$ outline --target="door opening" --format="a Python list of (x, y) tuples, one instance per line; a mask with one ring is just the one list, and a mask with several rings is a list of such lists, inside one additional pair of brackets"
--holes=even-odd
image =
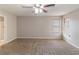
[(4, 17), (0, 16), (0, 40), (4, 40)]

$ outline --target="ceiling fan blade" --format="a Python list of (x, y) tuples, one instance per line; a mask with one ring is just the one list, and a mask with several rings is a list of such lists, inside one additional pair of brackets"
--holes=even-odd
[(34, 8), (31, 6), (22, 6), (22, 8)]
[(43, 6), (45, 7), (51, 7), (56, 5), (54, 4), (49, 4), (47, 5)]
[(43, 12), (47, 13), (48, 11), (45, 9), (43, 9), (42, 8)]

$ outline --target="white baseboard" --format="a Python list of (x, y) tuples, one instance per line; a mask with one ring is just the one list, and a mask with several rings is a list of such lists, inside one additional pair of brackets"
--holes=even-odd
[[(52, 37), (17, 37), (21, 39), (62, 39), (59, 37), (54, 37), (56, 38)], [(0, 46), (1, 46), (10, 42), (16, 39), (18, 38), (15, 38), (14, 39), (8, 40), (1, 40), (0, 42)]]
[(16, 39), (17, 38), (13, 38), (15, 39), (7, 40), (5, 44), (10, 42)]
[[(54, 37), (56, 38), (52, 37), (17, 37), (21, 39), (60, 39), (62, 38)], [(8, 40), (0, 40), (0, 46), (1, 46), (10, 42), (16, 39), (18, 38), (15, 38), (14, 39)]]
[(71, 40), (70, 38), (63, 37), (65, 41), (69, 43), (70, 45), (74, 46), (74, 47), (79, 49), (79, 46), (77, 45), (72, 41)]
[(16, 39), (15, 37), (14, 39), (8, 40), (1, 40), (0, 42), (0, 46), (4, 45)]
[(18, 37), (18, 38), (22, 39), (20, 38), (25, 39), (62, 39), (57, 37), (56, 38), (52, 37)]

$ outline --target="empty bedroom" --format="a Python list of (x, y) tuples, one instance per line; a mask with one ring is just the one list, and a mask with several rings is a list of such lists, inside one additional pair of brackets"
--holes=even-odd
[(79, 26), (78, 28), (79, 22), (79, 4), (0, 4), (0, 55), (79, 55), (79, 35), (78, 37), (79, 33)]

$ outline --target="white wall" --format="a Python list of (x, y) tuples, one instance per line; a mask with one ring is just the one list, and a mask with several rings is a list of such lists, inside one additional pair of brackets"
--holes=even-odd
[[(61, 21), (60, 17), (44, 16), (23, 16), (25, 17), (19, 16), (17, 22), (18, 26), (17, 27), (17, 34), (18, 38), (50, 38), (53, 39), (51, 38), (57, 39), (61, 38)], [(57, 28), (56, 26), (57, 24)]]
[[(64, 37), (66, 41), (78, 48), (79, 48), (79, 9), (77, 10), (72, 12), (64, 16), (64, 18), (68, 19), (66, 18), (70, 19), (69, 24), (69, 28), (65, 31), (64, 32)], [(68, 26), (63, 27), (66, 28)]]
[(4, 28), (5, 32), (4, 30), (4, 37), (5, 35), (3, 42), (4, 40), (3, 45), (5, 43), (13, 40), (16, 39), (16, 30), (17, 32), (16, 27), (16, 16), (15, 16), (11, 14), (0, 10), (0, 16), (3, 16), (4, 18), (4, 24), (5, 30)]

